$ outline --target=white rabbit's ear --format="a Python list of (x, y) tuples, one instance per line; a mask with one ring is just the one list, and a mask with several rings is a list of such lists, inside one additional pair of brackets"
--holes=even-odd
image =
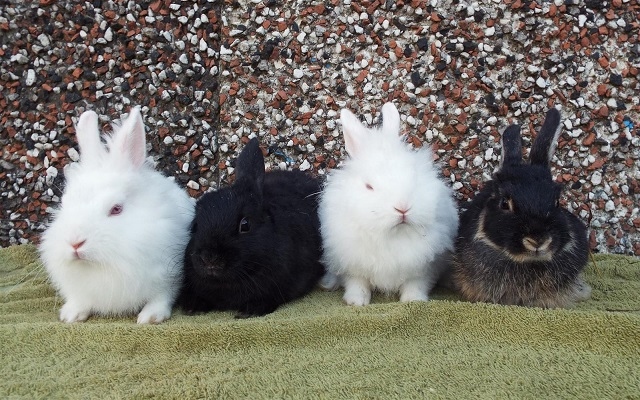
[(360, 151), (366, 135), (368, 134), (367, 130), (357, 117), (353, 113), (346, 109), (342, 109), (340, 118), (343, 128), (345, 143), (345, 147), (348, 153), (352, 157), (356, 157)]
[(100, 135), (98, 123), (98, 116), (94, 111), (88, 110), (81, 115), (76, 126), (76, 135), (80, 150), (82, 160), (92, 162), (97, 160), (106, 154), (106, 150), (100, 139)]
[(384, 104), (381, 111), (383, 120), (382, 123), (382, 129), (386, 134), (399, 135), (400, 133), (400, 116), (398, 111), (396, 107), (393, 103), (389, 102)]
[(139, 107), (134, 107), (127, 118), (123, 121), (122, 125), (117, 131), (114, 138), (115, 151), (136, 168), (144, 164), (146, 157), (146, 145), (145, 128)]

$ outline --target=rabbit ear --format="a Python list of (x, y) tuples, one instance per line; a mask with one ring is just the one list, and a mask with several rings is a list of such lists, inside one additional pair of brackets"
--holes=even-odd
[(507, 127), (503, 133), (502, 138), (502, 155), (500, 163), (500, 168), (504, 165), (516, 165), (522, 163), (522, 147), (520, 131), (520, 126), (515, 124)]
[(382, 123), (382, 128), (385, 133), (392, 134), (397, 136), (400, 132), (400, 116), (398, 111), (396, 107), (393, 103), (389, 102), (384, 104), (381, 111), (383, 120)]
[(100, 139), (100, 134), (98, 124), (98, 116), (94, 111), (88, 110), (81, 115), (76, 126), (76, 133), (81, 155), (83, 161), (94, 161), (98, 159), (106, 153), (106, 150)]
[(264, 157), (257, 138), (252, 138), (241, 152), (236, 161), (236, 168), (235, 172), (236, 176), (236, 182), (243, 180), (256, 183), (259, 190), (262, 190), (265, 174)]
[(542, 127), (539, 133), (533, 142), (530, 155), (531, 164), (535, 164), (549, 166), (549, 165), (557, 146), (557, 142), (561, 131), (560, 116), (560, 112), (555, 108), (551, 108), (547, 113)]
[(346, 109), (342, 109), (340, 118), (343, 128), (346, 150), (351, 157), (356, 157), (359, 153), (366, 136), (368, 132), (364, 126), (356, 116), (350, 111)]
[(144, 164), (146, 157), (146, 145), (145, 128), (139, 107), (134, 107), (115, 134), (114, 141), (116, 151), (128, 162), (137, 168)]

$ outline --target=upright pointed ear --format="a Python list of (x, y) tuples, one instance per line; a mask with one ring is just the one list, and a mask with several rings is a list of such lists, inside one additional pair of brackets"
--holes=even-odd
[(357, 157), (361, 149), (367, 134), (367, 129), (353, 113), (346, 109), (342, 109), (341, 112), (340, 120), (342, 124), (345, 142), (345, 146), (346, 150), (351, 157)]
[(94, 162), (106, 154), (106, 150), (100, 139), (100, 135), (98, 123), (98, 116), (94, 111), (88, 110), (81, 115), (76, 126), (76, 135), (80, 150), (81, 157), (83, 161)]
[(516, 165), (522, 163), (522, 147), (520, 131), (520, 127), (521, 126), (514, 124), (507, 127), (503, 133), (502, 138), (502, 154), (500, 164), (500, 169), (505, 165)]
[(115, 151), (119, 153), (122, 157), (135, 167), (138, 168), (144, 164), (146, 157), (146, 147), (145, 126), (140, 112), (140, 108), (136, 105), (130, 112), (127, 118), (123, 120), (122, 124), (115, 134), (114, 139)]
[(259, 191), (261, 192), (263, 187), (265, 172), (264, 157), (257, 138), (253, 138), (247, 144), (241, 152), (236, 161), (235, 170), (236, 182), (244, 181), (255, 182)]
[(382, 125), (382, 130), (387, 134), (400, 135), (400, 116), (398, 111), (396, 107), (393, 103), (389, 102), (384, 104), (381, 111), (383, 120)]
[(531, 149), (530, 158), (531, 164), (549, 166), (554, 153), (557, 147), (557, 142), (561, 132), (560, 113), (556, 108), (551, 108), (547, 113), (542, 128), (534, 141)]

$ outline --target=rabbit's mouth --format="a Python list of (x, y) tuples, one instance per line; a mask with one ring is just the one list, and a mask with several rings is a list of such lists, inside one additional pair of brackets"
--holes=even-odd
[(524, 251), (518, 254), (511, 255), (511, 258), (519, 262), (538, 262), (551, 261), (553, 255), (552, 244), (552, 240), (550, 237), (544, 238), (534, 238), (526, 236), (522, 240), (522, 244)]

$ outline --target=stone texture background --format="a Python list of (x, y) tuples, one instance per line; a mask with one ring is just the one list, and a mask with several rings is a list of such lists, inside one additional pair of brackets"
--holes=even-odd
[(565, 125), (554, 161), (554, 174), (565, 186), (564, 204), (589, 224), (593, 251), (640, 255), (640, 140), (639, 136), (640, 114), (640, 6), (636, 0), (525, 0), (439, 1), (343, 0), (135, 1), (27, 2), (3, 1), (0, 10), (0, 245), (37, 241), (64, 187), (64, 165), (77, 158), (73, 124), (84, 109), (96, 109), (106, 130), (134, 105), (141, 105), (148, 129), (149, 154), (165, 174), (175, 176), (193, 197), (229, 182), (237, 153), (251, 136), (259, 136), (267, 157), (268, 168), (301, 168), (322, 176), (345, 157), (338, 116), (341, 108), (348, 107), (371, 125), (379, 122), (379, 109), (385, 101), (394, 101), (401, 113), (403, 131), (415, 146), (430, 145), (462, 204), (473, 195), (497, 166), (500, 154), (500, 133), (509, 123), (521, 123), (527, 147), (549, 106), (560, 106)]

